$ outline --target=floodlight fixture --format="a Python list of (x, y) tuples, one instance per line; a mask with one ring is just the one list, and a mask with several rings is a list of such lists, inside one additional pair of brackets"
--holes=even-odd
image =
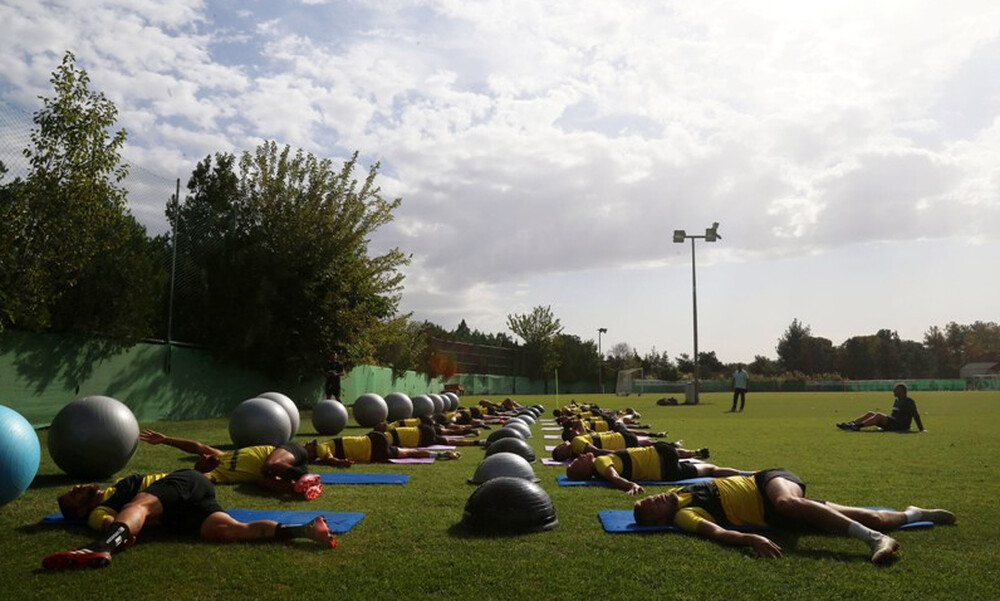
[(673, 243), (683, 243), (686, 238), (686, 234), (685, 230), (674, 230), (673, 235)]
[(711, 228), (706, 228), (705, 240), (708, 242), (714, 242), (723, 238), (718, 233), (719, 222), (714, 222)]

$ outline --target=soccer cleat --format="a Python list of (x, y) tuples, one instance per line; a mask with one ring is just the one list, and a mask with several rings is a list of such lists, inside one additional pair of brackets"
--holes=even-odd
[(882, 536), (878, 543), (873, 548), (873, 553), (871, 557), (871, 562), (878, 565), (884, 565), (889, 563), (897, 558), (900, 546), (899, 542), (888, 536)]
[(307, 501), (311, 501), (316, 499), (322, 494), (323, 490), (323, 484), (316, 484), (308, 488), (302, 493), (304, 497)]
[(705, 447), (697, 450), (696, 455), (697, 459), (708, 459), (710, 456), (710, 452), (709, 448)]
[(99, 568), (108, 566), (111, 562), (111, 553), (107, 551), (95, 551), (86, 548), (60, 552), (50, 555), (44, 558), (41, 565), (45, 569), (56, 569), (79, 568), (87, 567), (90, 568)]
[(303, 494), (312, 487), (320, 484), (320, 476), (317, 474), (307, 474), (300, 477), (294, 484), (294, 489), (296, 493)]

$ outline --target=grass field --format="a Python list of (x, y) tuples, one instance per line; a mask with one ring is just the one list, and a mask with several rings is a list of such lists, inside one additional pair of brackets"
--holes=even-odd
[[(647, 422), (694, 447), (709, 446), (715, 463), (745, 469), (784, 466), (804, 477), (811, 497), (858, 505), (946, 507), (958, 514), (958, 525), (897, 533), (903, 546), (900, 561), (886, 569), (870, 566), (866, 547), (854, 540), (821, 535), (776, 538), (786, 552), (781, 560), (756, 560), (745, 551), (678, 534), (604, 534), (596, 517), (600, 509), (631, 508), (632, 498), (610, 488), (558, 488), (555, 478), (563, 469), (535, 464), (535, 471), (554, 502), (560, 525), (549, 532), (498, 538), (471, 537), (456, 527), (473, 486), (467, 483), (483, 453), (468, 447), (460, 460), (429, 465), (355, 466), (354, 471), (392, 471), (412, 474), (404, 486), (327, 486), (322, 498), (312, 503), (264, 496), (247, 487), (219, 487), (223, 506), (298, 508), (366, 512), (366, 518), (328, 551), (306, 543), (214, 545), (144, 532), (138, 545), (118, 555), (108, 569), (48, 573), (39, 568), (43, 555), (88, 542), (92, 534), (84, 529), (36, 526), (40, 516), (56, 511), (55, 496), (75, 483), (56, 468), (45, 451), (45, 432), (41, 432), (43, 455), (40, 472), (29, 492), (0, 510), (3, 599), (343, 599), (577, 599), (707, 599), (1000, 600), (1000, 488), (997, 464), (1000, 454), (1000, 391), (915, 394), (927, 432), (922, 434), (848, 433), (833, 426), (868, 409), (889, 409), (889, 393), (749, 394), (745, 413), (729, 415), (727, 394), (705, 394), (701, 406), (655, 407), (655, 397), (576, 396), (576, 401), (596, 401), (607, 407), (635, 406)], [(192, 459), (175, 449), (142, 445), (125, 473), (189, 468)], [(141, 424), (169, 433), (223, 446), (229, 442), (225, 420)], [(521, 396), (517, 401), (555, 407), (557, 398)], [(297, 441), (313, 439), (309, 415), (305, 412)], [(537, 423), (531, 441), (541, 458), (546, 442)]]

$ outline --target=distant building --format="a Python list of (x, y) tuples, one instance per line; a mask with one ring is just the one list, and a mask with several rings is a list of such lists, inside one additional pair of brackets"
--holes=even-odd
[(972, 390), (983, 389), (997, 389), (1000, 385), (1000, 362), (974, 362), (962, 366), (959, 373), (960, 377), (966, 381), (966, 389)]

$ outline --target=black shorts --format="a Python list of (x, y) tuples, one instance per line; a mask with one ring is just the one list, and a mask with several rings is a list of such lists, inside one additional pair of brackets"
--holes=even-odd
[(161, 525), (174, 532), (189, 534), (199, 534), (202, 523), (213, 513), (224, 511), (216, 499), (214, 486), (208, 478), (200, 472), (188, 469), (175, 471), (155, 482), (143, 491), (158, 498), (163, 508), (163, 514), (160, 518)]
[(797, 475), (784, 468), (769, 468), (755, 473), (754, 479), (763, 502), (764, 514), (764, 519), (767, 524), (773, 527), (787, 529), (793, 529), (802, 526), (798, 522), (789, 519), (779, 514), (766, 494), (766, 484), (776, 478), (782, 478), (798, 485), (801, 489), (804, 497), (806, 490), (806, 485)]
[(886, 431), (905, 431), (909, 430), (909, 424), (904, 424), (901, 420), (897, 420), (890, 417), (888, 417), (886, 422), (882, 429)]
[(367, 434), (371, 444), (371, 463), (388, 463), (389, 458), (398, 454), (398, 448), (390, 445), (386, 436), (383, 433), (374, 431)]
[(676, 448), (672, 444), (663, 442), (656, 442), (652, 445), (656, 450), (661, 462), (661, 480), (668, 481), (676, 481), (697, 477), (697, 467), (689, 462), (680, 463)]
[(447, 440), (442, 436), (438, 435), (433, 426), (422, 424), (419, 427), (419, 438), (418, 447), (426, 447), (447, 444)]

